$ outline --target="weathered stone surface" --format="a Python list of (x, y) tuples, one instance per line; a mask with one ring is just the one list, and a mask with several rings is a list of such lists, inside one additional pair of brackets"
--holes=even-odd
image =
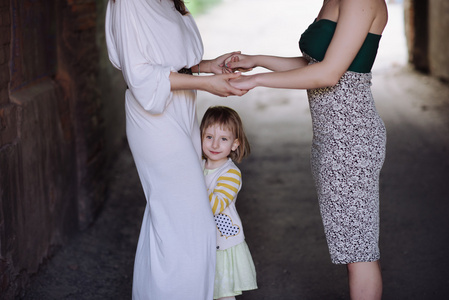
[(449, 83), (449, 33), (449, 1), (434, 0), (430, 0), (429, 15), (429, 56), (430, 74), (443, 80)]
[(428, 45), (428, 0), (405, 0), (404, 4), (405, 22), (405, 31), (407, 42), (409, 61), (417, 70), (424, 72), (428, 72), (429, 68)]
[(8, 105), (0, 107), (0, 145), (4, 145), (13, 143), (17, 137), (18, 133), (18, 127), (17, 129), (18, 122), (19, 108), (14, 105)]
[(424, 72), (448, 82), (449, 80), (449, 35), (447, 34), (449, 30), (449, 2), (444, 0), (404, 0), (405, 26), (405, 32), (407, 39), (407, 43), (409, 58), (409, 62), (418, 70)]
[[(105, 56), (104, 25), (104, 12), (97, 9), (97, 3), (103, 10), (106, 0), (32, 0), (0, 0), (0, 240), (0, 297), (14, 298), (22, 291), (32, 273), (36, 272), (40, 264), (52, 254), (54, 249), (65, 243), (79, 230), (88, 227), (94, 220), (104, 202), (107, 179), (105, 172), (109, 162), (117, 155), (118, 146), (123, 144), (124, 136), (123, 98), (124, 85), (120, 73), (112, 71), (113, 66), (105, 59), (100, 60), (100, 54)], [(104, 113), (105, 102), (108, 108)]]

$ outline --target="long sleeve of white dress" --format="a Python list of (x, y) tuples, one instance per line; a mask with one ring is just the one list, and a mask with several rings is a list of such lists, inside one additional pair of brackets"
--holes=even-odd
[(182, 16), (175, 10), (167, 10), (167, 2), (172, 5), (172, 1), (162, 0), (119, 0), (107, 7), (110, 11), (106, 18), (107, 43), (114, 46), (108, 49), (110, 59), (114, 66), (122, 71), (125, 80), (135, 99), (148, 111), (154, 114), (162, 113), (170, 100), (170, 85), (169, 76), (171, 71), (176, 71), (184, 67), (190, 67), (198, 63), (201, 59), (203, 48), (199, 34), (191, 16)]
[(113, 65), (121, 70), (128, 87), (125, 96), (126, 128), (128, 142), (136, 165), (147, 202), (143, 217), (134, 266), (132, 299), (167, 300), (183, 299), (192, 300), (212, 300), (215, 271), (216, 240), (215, 223), (210, 208), (201, 165), (201, 149), (199, 128), (196, 113), (196, 91), (191, 90), (171, 91), (169, 78), (170, 72), (198, 64), (202, 59), (203, 47), (198, 30), (191, 15), (182, 16), (174, 7), (172, 0), (110, 0), (107, 8), (105, 30), (109, 56)]

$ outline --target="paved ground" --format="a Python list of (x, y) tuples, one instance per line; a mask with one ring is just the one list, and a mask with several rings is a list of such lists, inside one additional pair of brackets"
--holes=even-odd
[[(405, 67), (405, 51), (402, 33), (402, 11), (398, 5), (390, 5), (390, 24), (384, 35), (373, 75), (373, 92), (379, 112), (384, 120), (388, 131), (387, 157), (381, 176), (381, 245), (384, 286), (384, 299), (449, 299), (449, 219), (447, 215), (449, 210), (449, 87), (431, 78), (417, 74)], [(218, 104), (228, 105), (239, 111), (245, 123), (253, 149), (252, 156), (240, 165), (244, 178), (244, 186), (239, 196), (238, 208), (244, 224), (247, 241), (252, 252), (258, 274), (259, 290), (245, 293), (239, 299), (251, 300), (256, 299), (348, 299), (345, 267), (330, 264), (319, 214), (315, 191), (310, 173), (309, 154), (312, 136), (309, 111), (305, 91), (256, 89), (243, 97), (222, 99), (199, 92), (198, 108), (200, 117), (208, 106)], [(105, 206), (93, 227), (81, 233), (43, 265), (23, 299), (130, 299), (134, 253), (145, 203), (129, 150), (125, 148), (110, 173), (113, 178)], [(298, 35), (317, 12), (316, 4), (310, 5), (313, 1), (261, 0), (226, 0), (208, 15), (197, 18), (205, 43), (206, 57), (213, 57), (225, 51), (240, 50), (250, 53), (259, 52), (282, 55), (296, 55)]]

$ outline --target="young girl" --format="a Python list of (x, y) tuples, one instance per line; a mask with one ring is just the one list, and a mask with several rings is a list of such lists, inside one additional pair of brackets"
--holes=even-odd
[(215, 219), (217, 230), (217, 245), (216, 268), (214, 291), (214, 299), (233, 299), (243, 291), (257, 289), (255, 267), (244, 236), (242, 224), (235, 205), (237, 195), (241, 188), (241, 173), (233, 161), (238, 163), (250, 153), (250, 146), (245, 135), (240, 117), (233, 109), (222, 106), (211, 107), (205, 112), (200, 126), (202, 141), (202, 148), (204, 160), (204, 172), (210, 203)]

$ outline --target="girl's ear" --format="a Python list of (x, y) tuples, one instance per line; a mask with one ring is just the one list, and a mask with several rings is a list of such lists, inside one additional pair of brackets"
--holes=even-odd
[(238, 139), (235, 139), (232, 146), (231, 150), (234, 151), (237, 149), (240, 144)]

